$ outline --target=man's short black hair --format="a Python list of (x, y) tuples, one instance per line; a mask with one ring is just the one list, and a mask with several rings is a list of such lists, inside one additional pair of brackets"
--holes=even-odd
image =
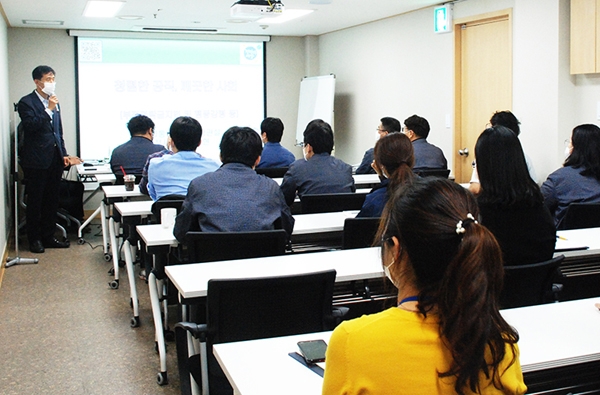
[(35, 68), (32, 72), (32, 78), (35, 80), (41, 80), (44, 75), (50, 73), (56, 75), (55, 71), (49, 66), (44, 65), (40, 65)]
[(326, 122), (320, 119), (315, 119), (308, 123), (303, 135), (304, 144), (310, 144), (315, 154), (326, 153), (330, 154), (334, 146), (334, 135), (331, 126)]
[(506, 127), (512, 131), (519, 137), (520, 131), (520, 123), (513, 113), (509, 111), (496, 111), (492, 116), (490, 120), (491, 125), (494, 126), (498, 125)]
[(261, 130), (261, 133), (266, 133), (267, 138), (269, 142), (277, 143), (281, 141), (284, 129), (284, 126), (282, 122), (279, 118), (268, 117), (263, 120), (260, 126)]
[(140, 135), (144, 135), (148, 129), (153, 129), (155, 125), (153, 121), (148, 117), (144, 115), (140, 115), (138, 114), (129, 120), (127, 127), (129, 131), (131, 136)]
[(171, 125), (169, 134), (178, 151), (195, 151), (200, 143), (202, 135), (202, 128), (200, 123), (194, 118), (187, 116), (182, 116), (175, 119)]
[(384, 117), (380, 119), (381, 124), (384, 130), (390, 133), (400, 132), (401, 131), (401, 127), (400, 122), (396, 119), (392, 117)]
[(408, 130), (411, 130), (418, 136), (425, 139), (427, 138), (430, 130), (430, 126), (427, 120), (417, 115), (413, 115), (405, 120), (404, 124)]
[(251, 128), (234, 126), (228, 129), (223, 135), (220, 144), (221, 160), (223, 164), (232, 163), (242, 163), (252, 168), (255, 164), (262, 152), (262, 142), (258, 133)]

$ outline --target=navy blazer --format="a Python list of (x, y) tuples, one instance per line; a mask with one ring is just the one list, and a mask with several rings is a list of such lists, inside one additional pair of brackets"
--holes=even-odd
[(55, 111), (52, 118), (48, 115), (42, 102), (35, 91), (30, 94), (23, 97), (18, 104), (18, 110), (21, 121), (21, 127), (23, 131), (19, 149), (19, 157), (21, 166), (25, 168), (47, 169), (51, 166), (55, 153), (54, 149), (58, 149), (60, 157), (68, 156), (65, 146), (63, 136), (62, 124), (59, 110)]

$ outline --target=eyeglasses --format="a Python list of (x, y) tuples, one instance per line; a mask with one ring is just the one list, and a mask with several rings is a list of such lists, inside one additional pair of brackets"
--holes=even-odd
[(378, 128), (375, 130), (379, 133), (383, 133), (387, 132), (387, 130), (379, 128)]
[(573, 143), (571, 143), (571, 139), (569, 138), (564, 140), (564, 144), (565, 146), (569, 146)]

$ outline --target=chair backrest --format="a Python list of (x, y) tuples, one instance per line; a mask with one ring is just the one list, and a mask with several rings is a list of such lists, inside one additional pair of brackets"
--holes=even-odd
[(380, 221), (380, 218), (346, 218), (344, 224), (342, 249), (347, 249), (371, 247), (378, 229)]
[(181, 195), (168, 195), (156, 201), (152, 204), (151, 209), (153, 215), (155, 219), (155, 223), (161, 223), (161, 210), (164, 208), (175, 208), (178, 215), (181, 211), (182, 206), (185, 196)]
[(191, 231), (187, 232), (185, 243), (187, 245), (190, 262), (206, 262), (237, 259), (283, 255), (287, 244), (288, 237), (286, 232), (282, 229), (242, 232), (213, 232)]
[(290, 167), (280, 167), (278, 168), (256, 168), (255, 170), (257, 174), (261, 174), (266, 176), (270, 178), (282, 178), (289, 168)]
[(336, 274), (335, 270), (287, 276), (238, 279), (216, 279), (208, 281), (207, 298), (207, 321), (210, 344), (316, 332), (333, 329), (332, 308), (333, 288)]
[(558, 229), (562, 230), (586, 228), (600, 227), (600, 203), (571, 203), (568, 207), (564, 217), (558, 226)]
[(435, 177), (448, 178), (450, 173), (450, 169), (418, 169), (413, 172), (421, 177)]
[(334, 193), (332, 194), (315, 194), (303, 195), (301, 199), (301, 210), (303, 214), (313, 213), (336, 212), (350, 210), (360, 210), (364, 202), (366, 195), (365, 193)]
[(552, 290), (552, 283), (553, 279), (558, 273), (558, 268), (564, 259), (564, 255), (560, 255), (552, 259), (539, 263), (504, 267), (505, 273), (503, 290), (501, 294), (500, 303), (500, 308), (511, 308), (541, 304), (545, 302), (546, 297)]

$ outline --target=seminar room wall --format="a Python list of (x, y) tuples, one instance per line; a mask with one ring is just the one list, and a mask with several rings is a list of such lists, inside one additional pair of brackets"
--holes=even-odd
[(0, 151), (2, 171), (0, 171), (0, 218), (4, 219), (3, 224), (0, 228), (0, 250), (2, 259), (7, 249), (7, 242), (8, 236), (12, 227), (12, 217), (11, 213), (12, 209), (11, 190), (12, 180), (10, 176), (11, 170), (11, 115), (12, 113), (10, 109), (12, 106), (9, 101), (9, 78), (7, 48), (7, 25), (0, 5), (0, 113)]
[[(336, 155), (350, 163), (358, 163), (366, 149), (373, 146), (376, 140), (375, 129), (381, 116), (394, 116), (401, 121), (413, 114), (418, 114), (428, 119), (432, 129), (428, 141), (442, 148), (452, 167), (454, 152), (453, 123), (454, 55), (453, 34), (433, 34), (433, 7), (428, 8), (320, 36), (319, 40), (320, 74), (336, 73)], [(569, 75), (569, 0), (544, 0), (542, 8), (539, 0), (468, 0), (454, 4), (454, 18), (462, 18), (510, 8), (513, 13), (513, 110), (522, 123), (521, 142), (534, 163), (540, 181), (563, 163), (564, 142), (575, 124), (596, 121), (596, 106), (600, 98), (600, 77), (594, 76), (573, 77)]]

